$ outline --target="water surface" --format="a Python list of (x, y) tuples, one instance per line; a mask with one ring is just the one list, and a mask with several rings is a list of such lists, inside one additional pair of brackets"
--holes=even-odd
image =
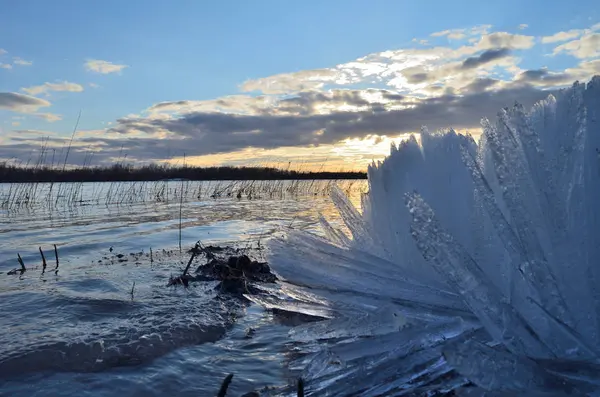
[[(169, 182), (168, 193), (159, 201), (154, 192), (161, 187), (155, 181), (150, 188), (139, 183), (109, 184), (79, 184), (78, 200), (62, 201), (50, 195), (68, 188), (39, 184), (35, 189), (37, 201), (15, 204), (15, 197), (22, 197), (26, 188), (0, 184), (0, 197), (5, 204), (0, 221), (0, 321), (3, 331), (0, 335), (0, 394), (15, 396), (93, 396), (214, 395), (225, 374), (234, 373), (231, 396), (268, 385), (285, 384), (289, 375), (284, 364), (289, 354), (286, 344), (288, 327), (275, 319), (272, 314), (255, 305), (246, 306), (231, 300), (218, 299), (214, 283), (197, 283), (189, 289), (166, 287), (169, 276), (181, 272), (190, 255), (184, 252), (200, 239), (205, 244), (254, 247), (251, 254), (259, 259), (265, 252), (257, 249), (276, 233), (282, 233), (289, 226), (319, 233), (318, 214), (322, 213), (336, 224), (339, 220), (326, 191), (331, 182), (310, 181), (300, 185), (264, 182), (248, 194), (249, 188), (239, 197), (231, 182)], [(137, 189), (144, 192), (127, 201), (106, 198), (111, 189), (122, 193)], [(365, 186), (364, 182), (342, 183), (355, 201)], [(17, 252), (21, 255), (28, 270), (22, 275), (7, 275), (7, 271), (18, 267)], [(43, 249), (49, 266), (43, 275), (38, 247)], [(59, 251), (59, 270), (55, 272), (54, 243)], [(291, 185), (295, 191), (272, 192)], [(246, 337), (249, 328), (256, 330), (251, 338)], [(10, 195), (14, 204), (6, 204)], [(183, 250), (179, 251), (180, 236)]]

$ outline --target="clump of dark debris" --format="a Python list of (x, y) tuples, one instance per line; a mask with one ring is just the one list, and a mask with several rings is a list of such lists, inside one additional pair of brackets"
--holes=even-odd
[[(231, 294), (241, 298), (245, 294), (256, 294), (261, 291), (256, 287), (256, 283), (275, 283), (277, 279), (266, 262), (261, 262), (253, 260), (242, 251), (228, 247), (208, 246), (204, 247), (199, 241), (189, 252), (191, 256), (185, 269), (181, 275), (170, 279), (168, 285), (181, 285), (188, 287), (190, 283), (200, 281), (221, 281), (216, 287), (221, 293)], [(198, 266), (194, 275), (188, 272), (195, 259), (204, 256), (206, 263)]]

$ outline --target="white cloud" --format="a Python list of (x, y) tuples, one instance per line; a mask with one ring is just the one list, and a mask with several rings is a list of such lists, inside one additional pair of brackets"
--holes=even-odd
[(0, 55), (6, 54), (7, 52), (7, 51), (1, 48), (0, 49)]
[(32, 61), (28, 61), (23, 59), (19, 57), (15, 57), (13, 58), (13, 62), (15, 65), (26, 66), (30, 66), (34, 63)]
[(13, 127), (20, 126), (21, 123), (17, 121), (13, 121), (11, 124)]
[[(348, 86), (355, 84), (382, 84), (416, 94), (427, 96), (432, 94), (427, 87), (441, 82), (455, 86), (459, 86), (475, 77), (485, 77), (489, 75), (496, 75), (502, 70), (513, 75), (522, 71), (516, 66), (520, 59), (516, 57), (495, 60), (470, 69), (461, 69), (456, 66), (468, 57), (473, 57), (485, 52), (503, 50), (508, 51), (529, 49), (535, 45), (535, 36), (500, 32), (487, 33), (491, 25), (480, 25), (471, 28), (463, 29), (450, 29), (433, 33), (431, 37), (468, 38), (470, 43), (456, 48), (441, 46), (429, 48), (407, 48), (376, 53), (327, 69), (312, 70), (283, 74), (247, 81), (240, 87), (243, 92), (259, 91), (267, 95), (278, 95), (317, 90), (322, 91), (336, 85)], [(413, 78), (409, 82), (402, 71), (414, 67), (421, 67), (428, 77), (423, 79)], [(414, 38), (411, 42), (424, 44), (429, 42)], [(430, 79), (439, 75), (440, 80)]]
[(444, 37), (444, 36), (451, 40), (459, 40), (467, 37), (466, 31), (468, 30), (464, 29), (448, 29), (450, 30), (446, 30), (432, 33), (430, 36), (433, 37)]
[(92, 82), (92, 83), (87, 84), (90, 86), (88, 87), (95, 88), (99, 88), (99, 85), (95, 83)]
[(507, 32), (494, 32), (494, 33), (483, 35), (477, 46), (480, 50), (496, 48), (524, 49), (528, 49), (534, 46), (535, 42), (535, 38), (532, 36), (528, 36), (516, 34), (512, 34)]
[(46, 120), (48, 122), (54, 122), (62, 120), (62, 116), (58, 114), (50, 113), (36, 113), (35, 116), (42, 119)]
[(490, 25), (478, 25), (468, 29), (450, 29), (442, 31), (436, 32), (429, 35), (432, 37), (446, 37), (451, 40), (460, 40), (472, 36), (487, 34), (488, 30), (493, 26)]
[(428, 45), (429, 43), (429, 41), (425, 39), (420, 39), (414, 38), (413, 37), (412, 42), (417, 43), (423, 45)]
[(12, 65), (10, 64), (0, 63), (0, 69), (12, 69)]
[(492, 25), (478, 25), (469, 29), (468, 31), (470, 35), (483, 35), (488, 33), (489, 29), (493, 28), (492, 27)]
[(103, 60), (91, 59), (86, 61), (84, 65), (86, 70), (98, 73), (104, 74), (117, 73), (128, 67), (128, 65), (120, 64), (115, 64), (111, 62)]
[(80, 92), (84, 90), (83, 87), (79, 84), (63, 81), (64, 82), (52, 83), (47, 82), (42, 85), (23, 88), (21, 90), (31, 95), (48, 94), (49, 91), (57, 91), (76, 92)]
[(567, 42), (555, 48), (553, 52), (554, 55), (562, 53), (566, 53), (581, 59), (592, 58), (600, 56), (600, 33), (589, 33), (578, 39)]
[(584, 30), (574, 29), (567, 31), (562, 31), (554, 34), (550, 36), (545, 36), (541, 38), (542, 43), (547, 43), (562, 42), (577, 38), (583, 34)]
[(574, 68), (568, 68), (563, 72), (567, 75), (571, 77), (571, 81), (578, 80), (582, 81), (587, 80), (596, 75), (600, 75), (600, 59), (582, 62)]
[(527, 24), (520, 24), (518, 27), (519, 30), (523, 30), (528, 28), (530, 26)]
[[(535, 37), (503, 32), (485, 33), (473, 37), (474, 43), (454, 48), (440, 46), (422, 49), (410, 48), (386, 51), (372, 54), (344, 64), (337, 66), (340, 76), (344, 77), (348, 84), (359, 83), (370, 83), (387, 85), (403, 92), (425, 97), (440, 94), (430, 89), (433, 85), (454, 88), (459, 88), (476, 78), (495, 76), (502, 72), (512, 75), (521, 72), (517, 65), (521, 60), (516, 56), (507, 56), (511, 51), (531, 48), (535, 43)], [(476, 31), (481, 32), (488, 30), (487, 26), (464, 30), (468, 32)], [(462, 63), (473, 57), (468, 65), (475, 65), (475, 67), (461, 67)], [(437, 32), (445, 35), (449, 32)]]
[(321, 88), (326, 82), (334, 82), (338, 74), (335, 70), (327, 69), (316, 69), (290, 73), (280, 74), (264, 78), (249, 80), (243, 83), (240, 88), (243, 92), (260, 91), (266, 94), (281, 94), (304, 91)]
[(458, 32), (454, 32), (447, 35), (448, 39), (453, 40), (460, 40), (465, 38), (468, 36), (464, 33)]
[[(445, 31), (441, 31), (435, 32), (430, 34), (431, 37), (441, 37), (445, 36), (451, 32), (451, 30), (443, 30)], [(462, 29), (459, 30), (462, 31)]]

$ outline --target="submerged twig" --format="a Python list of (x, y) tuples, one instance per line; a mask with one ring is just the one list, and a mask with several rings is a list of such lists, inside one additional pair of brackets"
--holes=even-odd
[(304, 397), (304, 382), (302, 378), (300, 378), (302, 377), (298, 378), (297, 387), (297, 397)]
[(46, 259), (42, 249), (40, 245), (39, 250), (42, 260), (42, 265), (43, 271), (42, 269), (42, 274), (44, 274), (46, 269), (47, 265)]
[(223, 381), (218, 393), (217, 397), (225, 397), (227, 392), (227, 390), (232, 380), (233, 376), (233, 374), (229, 374)]

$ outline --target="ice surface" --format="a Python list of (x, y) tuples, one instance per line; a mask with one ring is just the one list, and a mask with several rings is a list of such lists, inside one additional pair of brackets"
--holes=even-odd
[[(422, 128), (420, 144), (414, 136), (392, 149), (385, 161), (369, 166), (369, 193), (363, 197), (359, 212), (339, 189), (331, 195), (351, 235), (351, 239), (322, 219), (326, 238), (295, 232), (270, 243), (270, 262), (288, 285), (298, 289), (276, 303), (286, 310), (319, 313), (328, 320), (303, 325), (289, 332), (301, 357), (292, 367), (303, 368), (309, 395), (404, 395), (455, 390), (458, 395), (600, 395), (600, 286), (600, 76), (587, 83), (576, 83), (526, 110), (520, 104), (500, 110), (495, 120), (483, 120), (479, 142), (450, 130), (434, 133)], [(301, 297), (301, 289), (315, 295), (310, 298)], [(478, 387), (460, 389), (470, 381)]]

